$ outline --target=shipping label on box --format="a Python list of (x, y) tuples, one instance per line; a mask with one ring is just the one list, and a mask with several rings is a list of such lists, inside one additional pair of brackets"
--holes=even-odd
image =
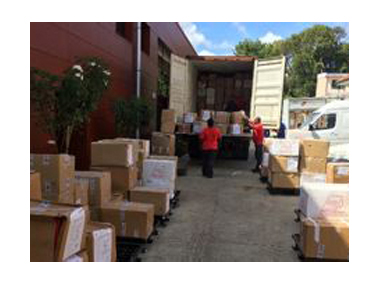
[(272, 172), (281, 172), (294, 173), (298, 173), (298, 162), (299, 158), (296, 156), (288, 156), (290, 157), (284, 156), (273, 156), (272, 154), (270, 161), (270, 168)]
[(344, 184), (349, 183), (349, 163), (343, 162), (340, 162), (336, 163), (328, 163), (326, 172), (327, 178), (327, 183), (342, 183)]

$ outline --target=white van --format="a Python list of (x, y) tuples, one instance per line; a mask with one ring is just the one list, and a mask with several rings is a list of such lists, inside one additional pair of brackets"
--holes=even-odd
[(287, 131), (287, 138), (300, 138), (298, 139), (307, 138), (323, 139), (330, 141), (330, 157), (349, 158), (349, 100), (338, 100), (327, 104), (310, 114), (299, 129), (291, 130)]

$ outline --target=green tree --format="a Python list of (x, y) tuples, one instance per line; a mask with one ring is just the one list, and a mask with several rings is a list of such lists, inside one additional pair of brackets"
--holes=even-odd
[(104, 93), (107, 89), (109, 85), (110, 73), (106, 65), (101, 59), (94, 57), (79, 58), (75, 63), (75, 65), (64, 71), (63, 75), (55, 75), (45, 71), (31, 67), (30, 81), (31, 103), (32, 109), (38, 113), (39, 121), (47, 132), (53, 137), (56, 143), (58, 153), (68, 153), (73, 130), (87, 122), (92, 112), (95, 111)]
[(287, 58), (286, 74), (284, 90), (285, 96), (300, 97), (314, 96), (316, 87), (317, 74), (323, 72), (349, 72), (349, 44), (344, 41), (346, 34), (343, 28), (339, 27), (330, 27), (323, 25), (315, 25), (285, 40), (279, 41), (269, 44), (262, 43), (258, 40), (254, 41), (247, 39), (240, 42), (235, 46), (235, 55), (246, 55), (257, 56), (263, 58), (284, 54)]
[(234, 50), (235, 55), (242, 56), (256, 56), (260, 58), (265, 58), (273, 56), (277, 56), (282, 54), (282, 43), (281, 41), (277, 41), (271, 44), (263, 43), (259, 40), (255, 40), (245, 39), (241, 41), (235, 46), (235, 52)]

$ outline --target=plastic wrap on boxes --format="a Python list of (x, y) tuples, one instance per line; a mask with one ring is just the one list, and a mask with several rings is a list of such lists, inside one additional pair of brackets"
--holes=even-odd
[(326, 183), (326, 174), (320, 173), (314, 173), (302, 172), (300, 178), (300, 184), (301, 186), (306, 183)]
[(271, 155), (282, 156), (298, 156), (299, 154), (299, 140), (287, 139), (273, 139), (271, 142), (270, 147), (269, 147)]
[(237, 124), (231, 124), (229, 129), (229, 133), (234, 135), (238, 135), (242, 133), (242, 129), (241, 125)]
[(269, 164), (270, 156), (269, 152), (265, 152), (263, 153), (262, 166), (265, 167), (269, 167)]
[(341, 218), (349, 218), (349, 184), (335, 184), (313, 183), (304, 183), (301, 188), (300, 194), (299, 207), (301, 211), (306, 217), (314, 219)]
[(175, 184), (176, 172), (176, 161), (172, 160), (167, 160), (145, 159), (143, 167), (143, 186), (161, 188), (170, 189), (170, 198), (174, 197)]

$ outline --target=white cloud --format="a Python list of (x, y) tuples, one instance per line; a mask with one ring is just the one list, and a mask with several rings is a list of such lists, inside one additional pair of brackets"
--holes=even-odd
[(273, 33), (269, 31), (270, 32), (268, 32), (262, 37), (258, 39), (263, 43), (272, 43), (278, 40), (281, 40), (282, 38), (281, 36), (277, 35), (276, 35)]
[(190, 41), (197, 51), (202, 50), (197, 54), (204, 55), (215, 55), (215, 50), (224, 51), (223, 54), (232, 54), (233, 47), (235, 46), (226, 40), (219, 43), (215, 43), (208, 39), (202, 32), (198, 30), (198, 28), (196, 24), (192, 22), (180, 22), (179, 24), (183, 30)]
[(246, 37), (248, 36), (248, 33), (246, 29), (246, 26), (240, 22), (233, 22), (232, 24), (234, 25), (239, 32), (241, 34)]
[(206, 49), (202, 50), (198, 53), (198, 54), (202, 56), (214, 56), (215, 54), (208, 50), (204, 50)]
[(211, 47), (211, 42), (207, 39), (205, 35), (199, 31), (198, 31), (197, 27), (194, 23), (190, 22), (180, 22), (180, 25), (183, 30), (190, 41), (194, 46), (196, 48), (201, 45), (203, 45), (207, 47)]

